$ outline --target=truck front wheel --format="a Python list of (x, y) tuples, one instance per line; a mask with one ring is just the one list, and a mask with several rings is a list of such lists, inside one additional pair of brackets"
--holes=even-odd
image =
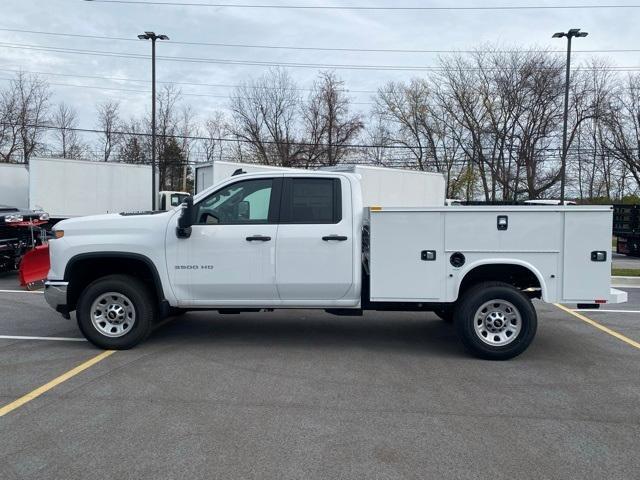
[(148, 337), (157, 314), (157, 310), (151, 293), (145, 284), (134, 277), (123, 275), (110, 275), (94, 281), (83, 291), (78, 301), (76, 313), (79, 328), (87, 339), (96, 346), (106, 349), (130, 349)]
[(500, 282), (485, 282), (474, 286), (464, 293), (456, 309), (454, 318), (457, 331), (465, 347), (472, 353), (481, 358), (493, 360), (504, 360), (512, 358), (525, 351), (534, 338), (537, 328), (537, 318), (535, 310), (529, 298), (517, 289), (508, 284)]

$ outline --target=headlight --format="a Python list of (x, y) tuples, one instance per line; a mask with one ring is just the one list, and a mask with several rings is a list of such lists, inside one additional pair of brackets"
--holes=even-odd
[(53, 237), (56, 239), (62, 238), (64, 235), (64, 230), (53, 230), (52, 233), (53, 233)]
[(39, 215), (39, 220), (44, 221), (48, 221), (50, 219), (50, 215), (47, 213), (43, 213)]
[(5, 218), (5, 223), (15, 223), (22, 222), (23, 220), (23, 216), (18, 214), (12, 214), (10, 215), (6, 215)]

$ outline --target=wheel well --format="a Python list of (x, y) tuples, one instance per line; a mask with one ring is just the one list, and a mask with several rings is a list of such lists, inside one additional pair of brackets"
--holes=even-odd
[(75, 257), (68, 263), (64, 277), (69, 283), (67, 298), (69, 311), (75, 310), (77, 302), (83, 290), (91, 283), (101, 277), (114, 274), (120, 274), (133, 276), (141, 280), (148, 285), (150, 290), (155, 296), (157, 302), (161, 301), (164, 297), (158, 274), (152, 262), (147, 258), (140, 255), (127, 254), (123, 255), (110, 255), (91, 254), (84, 256)]
[(458, 296), (477, 283), (489, 281), (500, 281), (511, 285), (521, 290), (531, 289), (530, 296), (536, 298), (540, 298), (542, 294), (540, 282), (535, 274), (529, 269), (523, 266), (514, 264), (492, 264), (490, 265), (482, 265), (474, 268), (465, 275), (460, 285)]

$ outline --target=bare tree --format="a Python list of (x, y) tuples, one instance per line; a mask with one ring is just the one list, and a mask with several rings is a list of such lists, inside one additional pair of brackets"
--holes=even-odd
[(112, 154), (119, 144), (121, 139), (117, 132), (117, 128), (120, 123), (119, 113), (120, 107), (118, 102), (108, 101), (97, 105), (98, 125), (102, 132), (101, 144), (102, 156), (102, 160), (106, 162), (110, 160)]
[(413, 79), (407, 85), (396, 82), (390, 82), (379, 90), (375, 100), (377, 113), (383, 121), (395, 126), (395, 131), (392, 135), (394, 143), (405, 147), (414, 157), (419, 170), (425, 170), (425, 162), (427, 154), (421, 127), (425, 122), (424, 118), (428, 111), (429, 94), (426, 81), (419, 79)]
[(132, 118), (126, 122), (122, 123), (119, 129), (124, 132), (118, 145), (118, 155), (119, 161), (126, 163), (139, 164), (146, 164), (150, 163), (150, 154), (149, 150), (150, 143), (146, 141), (149, 135), (139, 120)]
[(205, 158), (207, 162), (213, 162), (216, 158), (220, 160), (222, 159), (223, 147), (221, 140), (224, 136), (227, 128), (224, 116), (222, 112), (216, 111), (205, 123), (204, 128), (205, 136), (206, 138), (203, 143)]
[(302, 106), (302, 115), (305, 126), (305, 132), (307, 147), (306, 155), (308, 163), (319, 163), (323, 165), (337, 165), (349, 152), (349, 143), (355, 139), (364, 126), (361, 116), (350, 114), (350, 101), (344, 89), (344, 82), (338, 79), (333, 72), (322, 72), (315, 83), (307, 103)]
[(450, 127), (449, 135), (457, 139), (460, 150), (477, 173), (485, 200), (514, 200), (523, 193), (532, 198), (537, 198), (556, 184), (559, 178), (559, 166), (551, 167), (546, 161), (545, 152), (557, 137), (557, 128), (561, 112), (562, 63), (554, 57), (544, 52), (503, 52), (484, 47), (469, 58), (458, 55), (441, 59), (443, 73), (434, 79), (440, 106), (453, 121), (445, 121)]
[(47, 119), (50, 94), (49, 87), (46, 81), (35, 75), (28, 76), (20, 72), (13, 81), (19, 96), (19, 118), (21, 147), (24, 164), (28, 164), (30, 158), (41, 146), (41, 138), (45, 130), (43, 126)]
[[(408, 84), (390, 83), (378, 91), (376, 99), (376, 113), (383, 127), (387, 129), (387, 134), (394, 145), (404, 147), (413, 158), (413, 162), (402, 159), (396, 159), (396, 164), (406, 165), (423, 170), (434, 170), (445, 174), (447, 185), (453, 187), (454, 179), (459, 178), (460, 162), (457, 158), (462, 134), (461, 127), (447, 110), (442, 106), (433, 86), (427, 80), (413, 79)], [(457, 179), (456, 185), (461, 185)]]
[(23, 163), (28, 164), (30, 157), (43, 147), (43, 138), (46, 125), (50, 94), (49, 87), (47, 83), (37, 75), (29, 75), (19, 72), (11, 82), (7, 90), (3, 91), (0, 101), (2, 120), (2, 127), (0, 131), (0, 146), (3, 161), (15, 161), (19, 157)]
[(295, 166), (301, 164), (303, 148), (297, 139), (299, 135), (296, 129), (298, 122), (299, 96), (295, 85), (285, 69), (273, 69), (256, 80), (252, 80), (236, 89), (231, 98), (231, 110), (233, 114), (232, 134), (240, 141), (244, 143), (250, 157), (257, 162), (270, 165)]
[(180, 122), (179, 113), (181, 98), (181, 90), (171, 83), (163, 87), (158, 95), (158, 103), (156, 129), (157, 133), (156, 142), (156, 149), (158, 162), (159, 184), (161, 189), (176, 190), (181, 189), (181, 180), (185, 161), (181, 143), (176, 142), (176, 136), (180, 135)]
[(364, 133), (364, 141), (365, 145), (361, 150), (362, 159), (365, 163), (370, 162), (376, 165), (382, 166), (391, 165), (392, 161), (392, 148), (393, 142), (391, 128), (388, 121), (381, 115), (374, 113), (369, 117), (368, 126)]
[(19, 104), (13, 83), (8, 88), (0, 92), (0, 159), (4, 162), (14, 162), (19, 152), (19, 124), (18, 120)]
[(625, 168), (635, 179), (636, 185), (640, 185), (640, 74), (631, 74), (627, 77), (626, 85), (619, 87), (612, 98), (606, 119), (606, 133), (604, 147), (608, 154), (622, 162)]
[(57, 107), (53, 115), (53, 124), (56, 128), (54, 135), (58, 142), (59, 155), (63, 158), (81, 158), (83, 151), (83, 147), (78, 137), (76, 129), (78, 127), (76, 110), (63, 102), (57, 105)]

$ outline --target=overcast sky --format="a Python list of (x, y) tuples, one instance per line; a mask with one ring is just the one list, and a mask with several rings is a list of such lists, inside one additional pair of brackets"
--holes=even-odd
[[(639, 49), (638, 32), (640, 9), (521, 10), (515, 11), (362, 11), (259, 9), (90, 3), (79, 0), (3, 0), (0, 28), (136, 39), (137, 34), (147, 30), (170, 35), (171, 41), (158, 44), (158, 55), (213, 59), (334, 64), (427, 66), (436, 64), (437, 53), (383, 53), (279, 50), (275, 49), (177, 45), (174, 41), (337, 48), (463, 50), (487, 43), (518, 48), (539, 47), (563, 50), (567, 41), (550, 39), (553, 32), (578, 27), (589, 32), (589, 37), (576, 40), (574, 49)], [(149, 109), (149, 94), (109, 90), (105, 87), (149, 91), (151, 83), (79, 77), (75, 75), (91, 75), (149, 81), (151, 60), (112, 57), (10, 48), (6, 45), (55, 47), (148, 55), (150, 50), (149, 42), (78, 38), (14, 32), (0, 30), (0, 77), (5, 84), (16, 69), (42, 73), (52, 85), (53, 101), (64, 101), (76, 107), (80, 114), (80, 127), (95, 128), (94, 106), (97, 101), (121, 100), (123, 113), (141, 116)], [(266, 66), (182, 62), (158, 60), (158, 80), (235, 85), (267, 70)], [(225, 110), (232, 88), (181, 85), (185, 101), (191, 103), (202, 120), (215, 109)], [(374, 71), (341, 69), (337, 71), (350, 90), (375, 90), (387, 80), (404, 80), (421, 75), (419, 71)], [(523, 5), (515, 0), (478, 1), (351, 0), (329, 3), (335, 5), (382, 6), (450, 6)], [(640, 53), (597, 53), (619, 66), (639, 66)], [(317, 72), (316, 68), (289, 68), (290, 73), (301, 88), (309, 87)], [(319, 0), (246, 0), (242, 3), (299, 5), (328, 4)], [(591, 0), (563, 1), (527, 0), (528, 5), (608, 4)], [(367, 112), (372, 94), (353, 92), (355, 108)], [(576, 52), (575, 62), (597, 54)], [(98, 88), (72, 87), (54, 84), (73, 84)], [(176, 0), (183, 3), (207, 0)]]

